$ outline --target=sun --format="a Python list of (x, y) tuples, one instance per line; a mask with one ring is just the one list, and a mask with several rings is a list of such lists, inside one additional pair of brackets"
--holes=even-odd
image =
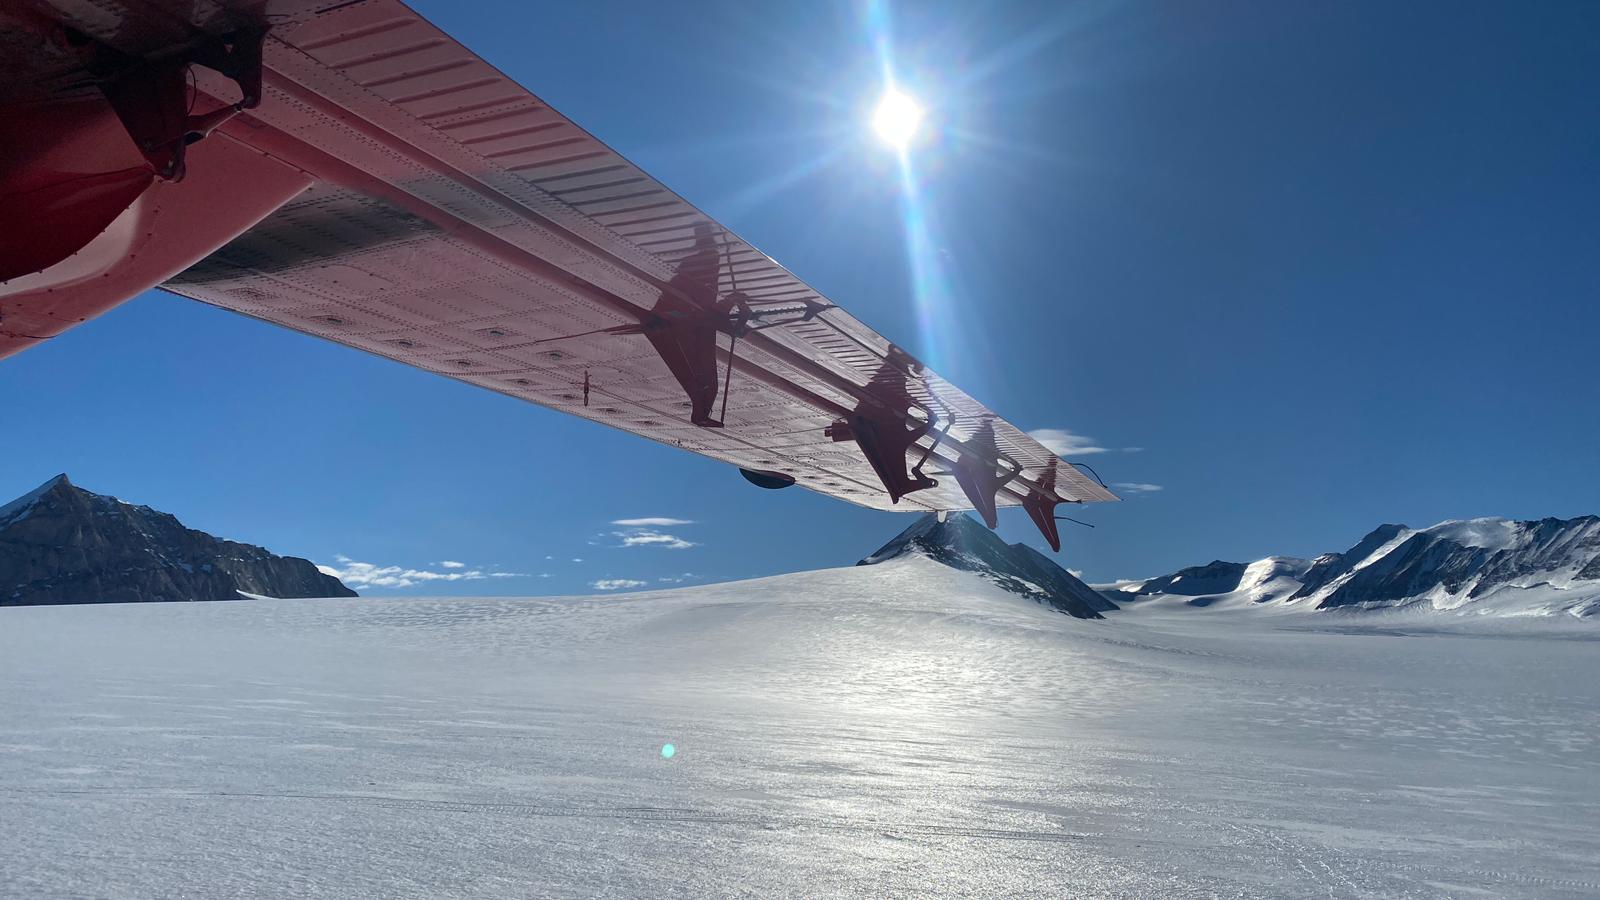
[(889, 87), (877, 105), (872, 120), (873, 129), (881, 139), (894, 148), (903, 151), (915, 137), (924, 114), (922, 107), (910, 96), (894, 87)]

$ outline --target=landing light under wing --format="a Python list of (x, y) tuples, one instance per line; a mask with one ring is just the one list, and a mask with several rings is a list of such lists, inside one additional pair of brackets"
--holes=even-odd
[[(189, 68), (208, 135), (188, 149), (168, 149), (185, 184), (226, 171), (241, 192), (270, 183), (288, 199), (214, 252), (163, 282), (169, 291), (637, 434), (864, 506), (912, 511), (976, 509), (992, 526), (996, 507), (1023, 505), (1056, 548), (1055, 504), (1117, 499), (1114, 495), (869, 328), (398, 2), (222, 2), (201, 15), (192, 3), (164, 0), (129, 3), (51, 0), (51, 13), (68, 28), (129, 58), (163, 57), (210, 35), (261, 34), (259, 102), (226, 107), (252, 77), (215, 50)], [(43, 328), (51, 294), (16, 295)], [(157, 184), (149, 209), (182, 195), (181, 185)], [(206, 202), (228, 208), (229, 189), (212, 181)], [(277, 196), (263, 189), (253, 203), (272, 209)]]

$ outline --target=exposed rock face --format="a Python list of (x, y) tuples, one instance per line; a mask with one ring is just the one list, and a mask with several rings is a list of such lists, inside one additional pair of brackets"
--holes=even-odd
[(1060, 566), (1047, 556), (1032, 547), (1021, 543), (1009, 545), (1011, 550), (1018, 554), (1020, 563), (1032, 562), (1033, 570), (1039, 574), (1038, 584), (1052, 592), (1053, 596), (1072, 598), (1098, 612), (1117, 611), (1116, 604)]
[(357, 595), (337, 579), (319, 572), (308, 560), (274, 555), (261, 547), (223, 540), (183, 526), (175, 516), (77, 488), (62, 474), (0, 509), (0, 606), (116, 602), (237, 600), (241, 592), (276, 597), (348, 597)]
[(1310, 562), (1286, 557), (1269, 557), (1250, 564), (1217, 562), (1138, 583), (1118, 585), (1105, 593), (1124, 602), (1146, 598), (1189, 597), (1188, 605), (1299, 604), (1318, 609), (1372, 609), (1419, 605), (1442, 610), (1473, 609), (1492, 614), (1589, 616), (1600, 612), (1600, 517), (1586, 516), (1565, 520), (1553, 518), (1525, 521), (1489, 518), (1444, 522), (1423, 530), (1390, 523), (1379, 527), (1346, 552), (1325, 554)]
[(1238, 589), (1248, 564), (1216, 560), (1203, 566), (1188, 567), (1172, 574), (1147, 581), (1138, 593), (1160, 593), (1194, 597), (1232, 592)]
[(1351, 549), (1342, 553), (1331, 553), (1318, 557), (1301, 577), (1302, 586), (1290, 599), (1302, 599), (1312, 595), (1347, 575), (1358, 565), (1371, 557), (1386, 545), (1409, 532), (1406, 526), (1397, 524), (1384, 524), (1367, 535)]
[(1319, 608), (1372, 604), (1392, 604), (1419, 597), (1447, 597), (1473, 601), (1508, 586), (1579, 588), (1600, 574), (1600, 518), (1587, 516), (1566, 520), (1550, 518), (1534, 521), (1513, 522), (1501, 519), (1482, 519), (1442, 525), (1408, 534), (1395, 548), (1334, 586), (1322, 588)]
[(922, 556), (953, 568), (976, 573), (1010, 591), (1078, 618), (1099, 619), (1099, 612), (1117, 609), (1113, 603), (1046, 557), (1024, 544), (1007, 545), (995, 533), (964, 514), (952, 515), (942, 524), (934, 513), (924, 516), (872, 555), (860, 561), (857, 565), (870, 565), (913, 554)]

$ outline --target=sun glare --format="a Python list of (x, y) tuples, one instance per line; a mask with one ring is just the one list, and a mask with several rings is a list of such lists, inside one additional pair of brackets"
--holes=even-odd
[(923, 109), (913, 98), (897, 89), (892, 87), (885, 92), (874, 113), (872, 123), (874, 130), (881, 139), (898, 150), (904, 150), (915, 136), (924, 114)]

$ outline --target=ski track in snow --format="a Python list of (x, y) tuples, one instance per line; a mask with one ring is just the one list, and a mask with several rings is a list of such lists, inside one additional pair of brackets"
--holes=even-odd
[(1092, 622), (1072, 619), (922, 559), (626, 597), (539, 599), (363, 599), (0, 609), (0, 823), (0, 897), (1058, 896), (1089, 897), (1590, 897), (1600, 895), (1600, 628), (1528, 624), (1404, 635), (1353, 620), (1149, 609)]

